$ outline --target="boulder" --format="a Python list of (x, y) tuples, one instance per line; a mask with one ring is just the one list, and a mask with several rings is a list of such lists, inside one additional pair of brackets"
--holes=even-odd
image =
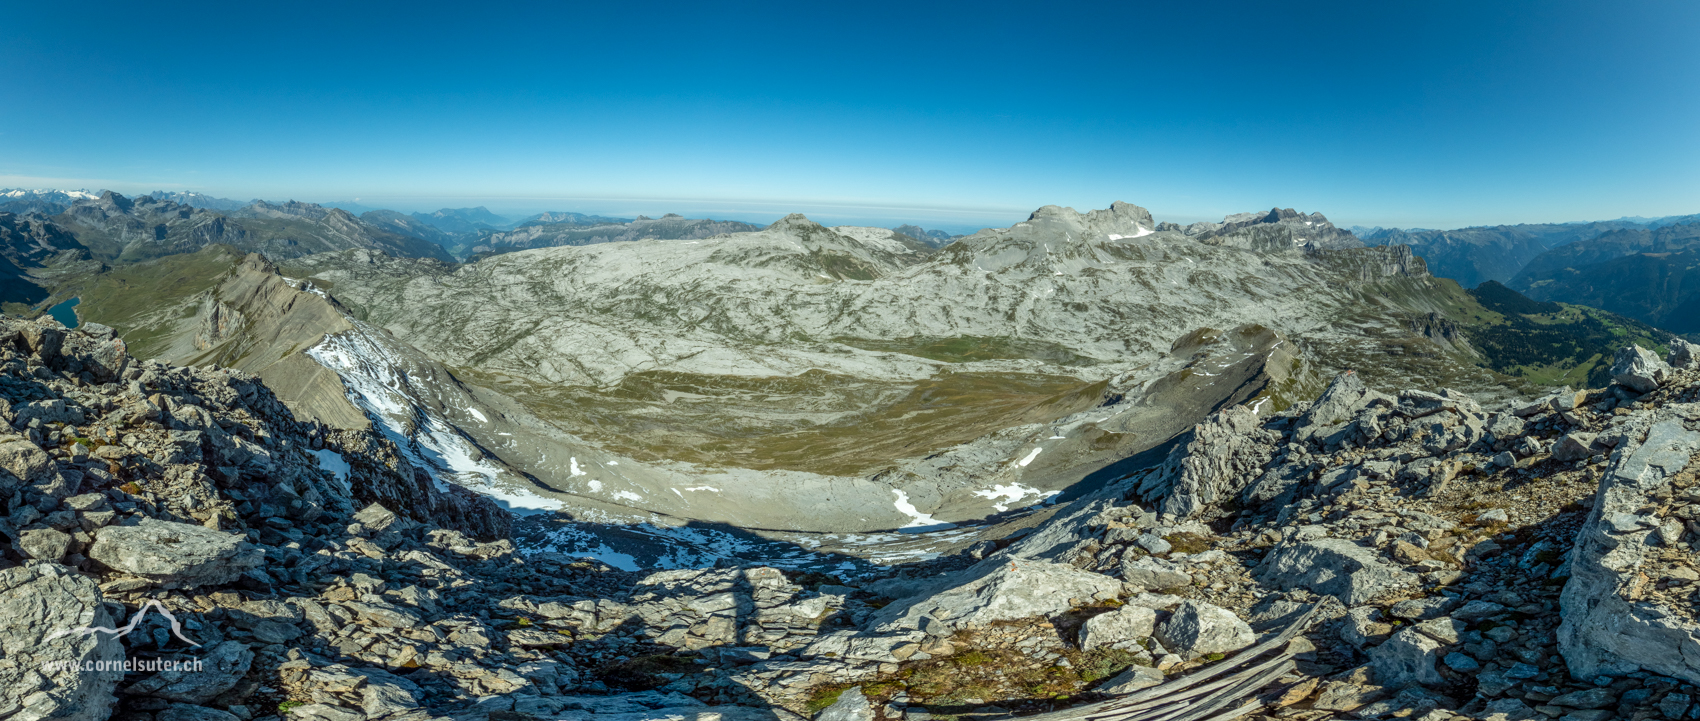
[(1103, 694), (1116, 695), (1128, 694), (1163, 683), (1165, 679), (1163, 672), (1151, 667), (1136, 664), (1119, 674), (1104, 682), (1096, 691)]
[(1620, 350), (1615, 354), (1610, 373), (1615, 382), (1640, 393), (1645, 393), (1656, 389), (1668, 379), (1671, 368), (1653, 352), (1638, 346), (1629, 346)]
[(1079, 604), (1117, 597), (1122, 583), (1106, 576), (1082, 570), (1069, 565), (1028, 559), (1009, 559), (997, 556), (941, 580), (931, 591), (886, 606), (873, 617), (871, 624), (881, 633), (909, 629), (919, 629), (935, 635), (948, 630), (984, 625), (999, 621), (1051, 615), (1065, 611)]
[(261, 564), (264, 553), (247, 542), (243, 536), (211, 530), (204, 527), (147, 518), (133, 526), (110, 526), (100, 529), (88, 553), (89, 557), (113, 569), (137, 576), (162, 586), (185, 588), (230, 583)]
[(1554, 460), (1563, 461), (1574, 461), (1589, 458), (1594, 452), (1592, 447), (1596, 438), (1596, 434), (1579, 431), (1571, 431), (1554, 443), (1551, 453)]
[(68, 553), (72, 539), (69, 535), (54, 529), (34, 529), (21, 532), (17, 544), (18, 549), (30, 558), (58, 562)]
[[(15, 487), (19, 483), (31, 485), (47, 481), (57, 470), (56, 464), (44, 450), (24, 438), (13, 437), (0, 439), (0, 488)], [(5, 477), (8, 472), (15, 480)]]
[(842, 692), (835, 702), (817, 714), (816, 721), (873, 721), (875, 716), (872, 706), (860, 687), (853, 687)]
[(1700, 450), (1700, 432), (1688, 430), (1679, 420), (1656, 421), (1647, 430), (1645, 440), (1635, 444), (1633, 436), (1624, 440), (1603, 476), (1588, 517), (1576, 538), (1570, 563), (1571, 577), (1561, 593), (1561, 620), (1557, 643), (1573, 677), (1585, 679), (1631, 672), (1640, 669), (1700, 684), (1700, 626), (1645, 600), (1632, 600), (1643, 563), (1657, 552), (1659, 520), (1654, 514), (1659, 505), (1655, 499), (1671, 493), (1674, 478)]
[(214, 647), (202, 656), (202, 666), (197, 670), (171, 669), (160, 671), (127, 687), (125, 693), (133, 695), (150, 696), (187, 704), (204, 704), (231, 689), (247, 674), (255, 655), (246, 644), (235, 641), (227, 641)]
[(1436, 668), (1436, 662), (1440, 659), (1442, 646), (1439, 642), (1413, 628), (1408, 627), (1401, 630), (1384, 643), (1368, 650), (1372, 673), (1377, 683), (1385, 687), (1398, 688), (1413, 683), (1435, 685), (1444, 683), (1445, 679)]
[(1253, 572), (1253, 576), (1261, 582), (1285, 590), (1304, 588), (1316, 593), (1332, 595), (1349, 606), (1358, 606), (1398, 588), (1416, 583), (1420, 577), (1385, 562), (1372, 550), (1343, 539), (1320, 538), (1299, 542), (1282, 544), (1269, 553)]
[(1166, 589), (1189, 586), (1192, 582), (1191, 576), (1174, 563), (1153, 556), (1125, 559), (1121, 566), (1122, 579), (1129, 583), (1151, 589)]
[(1670, 340), (1666, 363), (1674, 370), (1693, 370), (1700, 369), (1700, 344), (1695, 344), (1679, 338)]
[(1099, 647), (1125, 648), (1141, 639), (1150, 637), (1154, 631), (1156, 620), (1156, 613), (1153, 609), (1141, 606), (1127, 605), (1089, 619), (1082, 627), (1080, 634), (1080, 644), (1082, 651), (1091, 651)]
[(57, 564), (45, 563), (0, 570), (0, 667), (0, 710), (10, 709), (20, 714), (15, 718), (56, 719), (62, 721), (100, 721), (106, 719), (115, 700), (112, 692), (124, 674), (117, 663), (123, 658), (123, 648), (113, 635), (89, 629), (117, 626), (104, 605), (100, 591), (93, 580)]
[(1256, 635), (1250, 627), (1230, 611), (1211, 604), (1188, 600), (1179, 605), (1168, 618), (1156, 626), (1154, 637), (1168, 650), (1189, 659), (1210, 654), (1226, 654), (1249, 646), (1256, 642)]

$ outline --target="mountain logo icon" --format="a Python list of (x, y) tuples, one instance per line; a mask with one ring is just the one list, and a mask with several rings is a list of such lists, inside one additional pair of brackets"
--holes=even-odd
[(96, 633), (105, 633), (117, 638), (125, 636), (134, 630), (150, 610), (155, 610), (168, 621), (173, 636), (194, 647), (201, 646), (183, 635), (181, 624), (170, 611), (157, 601), (150, 599), (143, 604), (124, 626), (113, 628), (98, 626), (59, 630), (45, 638), (44, 642), (64, 637), (92, 635)]

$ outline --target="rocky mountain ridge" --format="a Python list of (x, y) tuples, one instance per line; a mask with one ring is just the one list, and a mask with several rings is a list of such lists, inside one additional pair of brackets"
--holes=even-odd
[(346, 248), (371, 248), (405, 257), (430, 257), (451, 260), (439, 246), (413, 238), (396, 234), (363, 222), (342, 210), (291, 201), (280, 205), (257, 200), (228, 215), (149, 196), (131, 198), (106, 190), (98, 198), (77, 200), (65, 212), (47, 219), (77, 239), (95, 259), (107, 262), (133, 262), (193, 252), (218, 243), (282, 258)]
[[(253, 375), (134, 361), (111, 330), (92, 325), (69, 332), (46, 320), (0, 321), (1, 483), (6, 484), (0, 642), (8, 660), (0, 700), (22, 717), (138, 721), (291, 721), (586, 719), (793, 719), (811, 713), (863, 721), (1043, 711), (1067, 718), (1069, 705), (1101, 698), (1150, 701), (1163, 715), (1185, 710), (1182, 692), (1239, 663), (1260, 671), (1232, 674), (1226, 706), (1279, 719), (1415, 717), (1429, 719), (1682, 718), (1696, 707), (1692, 547), (1700, 433), (1700, 348), (1676, 341), (1666, 359), (1632, 347), (1617, 354), (1613, 387), (1482, 405), (1457, 391), (1380, 393), (1343, 373), (1317, 398), (1274, 413), (1259, 403), (1230, 405), (1197, 426), (1162, 461), (1124, 473), (1036, 525), (943, 560), (843, 578), (806, 577), (760, 566), (624, 574), (565, 556), (515, 553), (504, 514), (459, 489), (442, 490), (396, 446), (370, 431), (342, 431), (299, 420)], [(82, 673), (64, 662), (149, 660), (139, 671)], [(119, 625), (135, 618), (137, 632), (52, 636), (54, 628)], [(182, 623), (178, 634), (145, 608), (152, 601)], [(155, 660), (204, 660), (190, 673)]]

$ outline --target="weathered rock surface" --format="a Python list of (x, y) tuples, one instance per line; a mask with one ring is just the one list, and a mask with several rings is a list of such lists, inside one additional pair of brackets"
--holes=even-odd
[(1671, 368), (1679, 370), (1700, 370), (1700, 344), (1695, 344), (1680, 338), (1675, 338), (1669, 341), (1669, 350), (1667, 354), (1666, 362)]
[(1644, 393), (1657, 389), (1666, 379), (1670, 372), (1669, 366), (1654, 353), (1638, 346), (1629, 346), (1620, 350), (1615, 356), (1610, 372), (1614, 381), (1637, 392)]
[(1147, 607), (1132, 605), (1125, 605), (1111, 612), (1093, 617), (1084, 624), (1080, 633), (1082, 651), (1090, 651), (1098, 647), (1127, 648), (1139, 641), (1153, 635), (1157, 618), (1155, 610)]
[(1348, 605), (1359, 605), (1416, 582), (1417, 576), (1385, 562), (1374, 551), (1343, 539), (1322, 538), (1284, 544), (1270, 552), (1253, 573), (1262, 582), (1281, 589), (1305, 588), (1318, 593), (1332, 595)]
[(1189, 658), (1213, 654), (1226, 654), (1256, 643), (1256, 635), (1249, 626), (1230, 611), (1211, 604), (1188, 600), (1176, 607), (1169, 617), (1156, 626), (1155, 637), (1170, 651)]
[(264, 552), (250, 544), (240, 536), (191, 525), (147, 518), (132, 526), (110, 526), (100, 530), (88, 556), (115, 570), (143, 578), (163, 586), (188, 588), (229, 583), (264, 562)]
[(1700, 622), (1644, 601), (1638, 587), (1646, 581), (1641, 569), (1649, 563), (1659, 524), (1656, 499), (1670, 495), (1674, 480), (1700, 451), (1700, 433), (1685, 427), (1683, 420), (1667, 419), (1650, 424), (1642, 441), (1634, 432), (1622, 441), (1602, 479), (1587, 521), (1577, 537), (1570, 566), (1571, 576), (1563, 591), (1563, 622), (1559, 629), (1559, 644), (1571, 673), (1581, 678), (1644, 669), (1665, 675), (1700, 683)]
[(879, 630), (919, 629), (933, 634), (943, 633), (948, 629), (981, 626), (997, 621), (1046, 616), (1117, 595), (1121, 584), (1105, 576), (1066, 565), (1027, 559), (1011, 560), (993, 557), (947, 581), (945, 590), (902, 601), (881, 610), (872, 621)]
[(87, 631), (99, 627), (111, 628), (117, 625), (103, 604), (102, 595), (94, 581), (54, 563), (0, 569), (0, 650), (5, 662), (0, 664), (0, 709), (25, 714), (24, 718), (99, 721), (106, 718), (114, 700), (112, 692), (124, 672), (116, 665), (123, 655), (123, 648), (110, 632)]

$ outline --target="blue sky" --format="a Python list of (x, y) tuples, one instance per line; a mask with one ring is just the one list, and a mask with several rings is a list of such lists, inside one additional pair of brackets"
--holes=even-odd
[(1436, 227), (1700, 213), (1700, 2), (1479, 2), (1460, 3), (704, 3), (675, 5), (624, 3), (11, 3), (5, 12), (6, 38), (0, 45), (0, 186), (106, 187), (129, 192), (179, 188), (238, 198), (346, 200), (406, 210), (481, 204), (503, 213), (547, 209), (625, 214), (674, 212), (765, 221), (794, 210), (834, 222), (908, 222), (956, 228), (1009, 224), (1043, 203), (1090, 208), (1125, 199), (1182, 222), (1277, 206), (1323, 211), (1338, 223)]

